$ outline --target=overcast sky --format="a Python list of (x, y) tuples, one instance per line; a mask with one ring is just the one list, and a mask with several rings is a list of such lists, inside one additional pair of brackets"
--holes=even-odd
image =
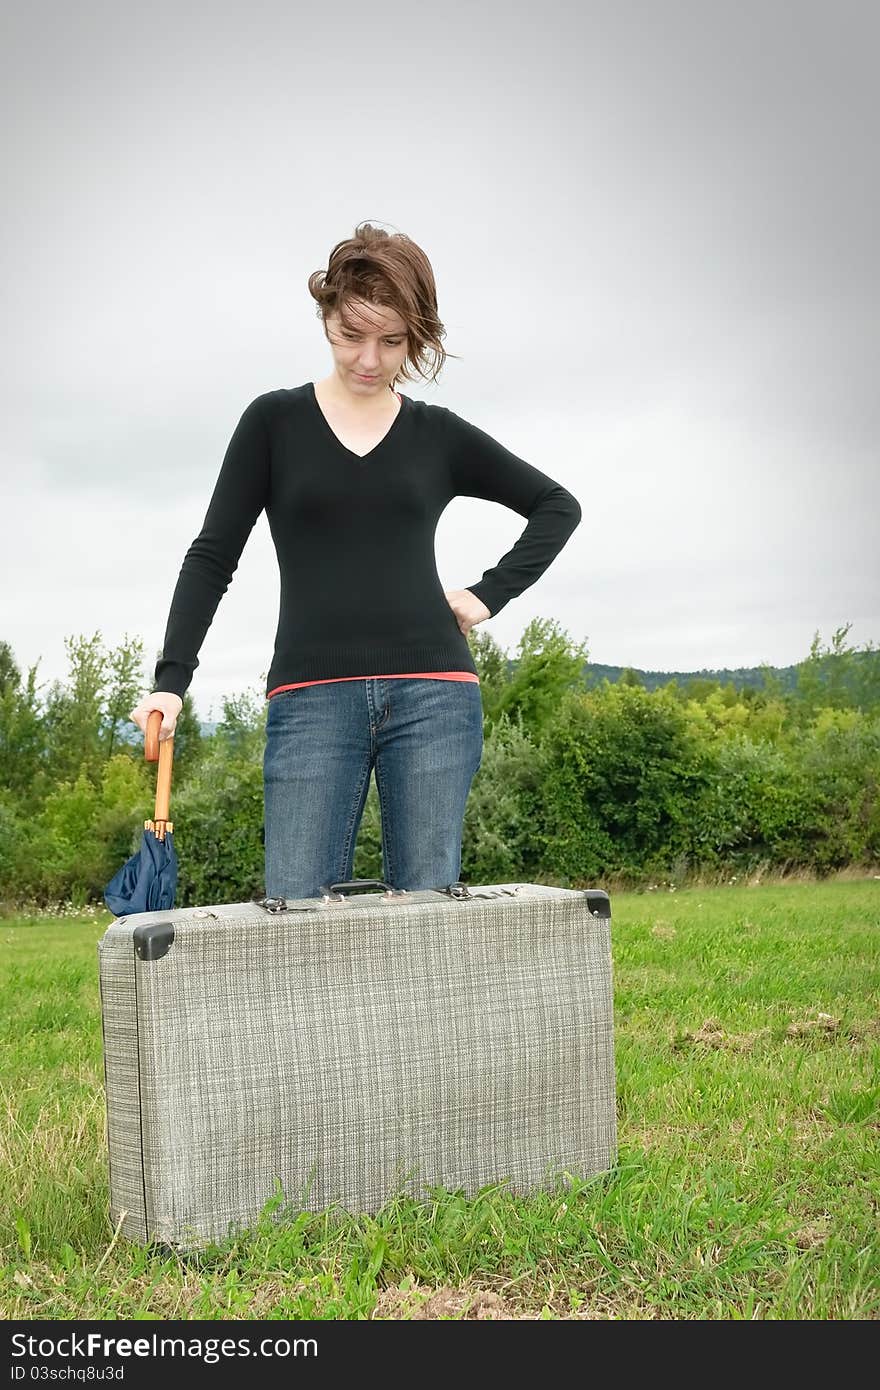
[[(258, 3), (37, 3), (5, 8), (0, 80), (4, 138), (2, 446), (4, 493), (0, 635), (44, 683), (66, 674), (65, 636), (100, 632), (108, 646), (132, 634), (144, 640), (147, 691), (183, 556), (200, 529), (227, 443), (244, 406), (261, 392), (327, 377), (333, 364), (305, 282), (362, 219), (412, 236), (432, 261), (450, 358), (437, 385), (404, 384), (408, 395), (449, 406), (574, 492), (584, 520), (543, 578), (485, 626), (510, 653), (532, 617), (554, 617), (595, 661), (659, 670), (790, 663), (807, 656), (812, 636), (851, 621), (850, 643), (880, 642), (880, 390), (879, 6), (872, 0), (669, 0), (455, 4), (419, 9)], [(278, 615), (278, 568), (265, 515), (259, 518), (203, 647), (191, 691), (200, 717), (218, 717), (221, 695), (264, 690)], [(472, 584), (515, 542), (526, 522), (501, 505), (459, 497), (440, 518), (435, 552), (444, 589)]]

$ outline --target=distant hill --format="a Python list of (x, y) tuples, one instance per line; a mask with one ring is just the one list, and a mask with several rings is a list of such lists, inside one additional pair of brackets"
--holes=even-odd
[[(596, 686), (605, 679), (616, 684), (627, 670), (650, 692), (674, 680), (683, 689), (694, 683), (708, 682), (734, 686), (738, 690), (749, 688), (761, 690), (767, 687), (767, 674), (786, 694), (798, 688), (798, 666), (703, 669), (696, 671), (653, 671), (588, 662), (583, 669), (586, 686)], [(875, 707), (880, 693), (880, 649), (856, 650), (848, 654), (824, 653), (819, 660), (816, 678), (833, 692), (844, 688), (864, 707)]]
[[(598, 685), (605, 679), (613, 683), (619, 681), (625, 671), (630, 670), (647, 690), (654, 690), (674, 680), (683, 688), (693, 681), (713, 681), (723, 685), (730, 684), (740, 690), (747, 687), (763, 689), (766, 684), (763, 667), (742, 668), (702, 669), (698, 671), (647, 671), (639, 668), (615, 666), (589, 662), (584, 668), (585, 682), (588, 686)], [(797, 666), (791, 665), (783, 668), (769, 667), (772, 674), (779, 682), (784, 691), (795, 690), (797, 681)]]

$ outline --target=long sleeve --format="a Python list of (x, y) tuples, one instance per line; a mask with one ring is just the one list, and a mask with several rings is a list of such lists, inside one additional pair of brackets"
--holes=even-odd
[(580, 504), (568, 490), (548, 476), (512, 453), (487, 433), (447, 410), (447, 444), (449, 448), (456, 494), (499, 502), (528, 518), (528, 524), (510, 551), (476, 583), (465, 586), (486, 605), (493, 617), (511, 600), (537, 581), (562, 549), (580, 522), (582, 515)]
[(228, 588), (246, 542), (269, 497), (269, 440), (259, 396), (246, 407), (230, 440), (201, 530), (185, 555), (171, 602), (162, 654), (156, 666), (153, 691), (170, 691), (184, 697), (198, 665), (198, 654), (221, 598)]

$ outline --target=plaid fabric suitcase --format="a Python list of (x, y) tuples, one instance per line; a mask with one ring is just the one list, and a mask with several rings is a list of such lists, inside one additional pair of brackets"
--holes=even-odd
[(217, 1241), (252, 1224), (280, 1184), (287, 1207), (316, 1211), (332, 1204), (372, 1214), (396, 1191), (423, 1198), (431, 1185), (464, 1190), (469, 1197), (486, 1184), (505, 1180), (513, 1192), (528, 1193), (568, 1173), (586, 1177), (609, 1168), (617, 1153), (609, 899), (606, 893), (519, 883), (403, 893), (373, 879), (327, 886), (320, 898), (253, 902), (135, 914), (114, 920), (98, 945), (107, 1110), (111, 1217), (127, 1237), (187, 1248)]

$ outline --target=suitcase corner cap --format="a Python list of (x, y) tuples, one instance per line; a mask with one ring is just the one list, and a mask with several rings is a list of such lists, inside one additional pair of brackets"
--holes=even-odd
[(608, 893), (600, 889), (588, 889), (584, 893), (591, 915), (611, 918), (611, 905)]
[(141, 960), (152, 961), (160, 959), (166, 955), (174, 940), (174, 925), (170, 920), (136, 927), (132, 934), (136, 956)]

